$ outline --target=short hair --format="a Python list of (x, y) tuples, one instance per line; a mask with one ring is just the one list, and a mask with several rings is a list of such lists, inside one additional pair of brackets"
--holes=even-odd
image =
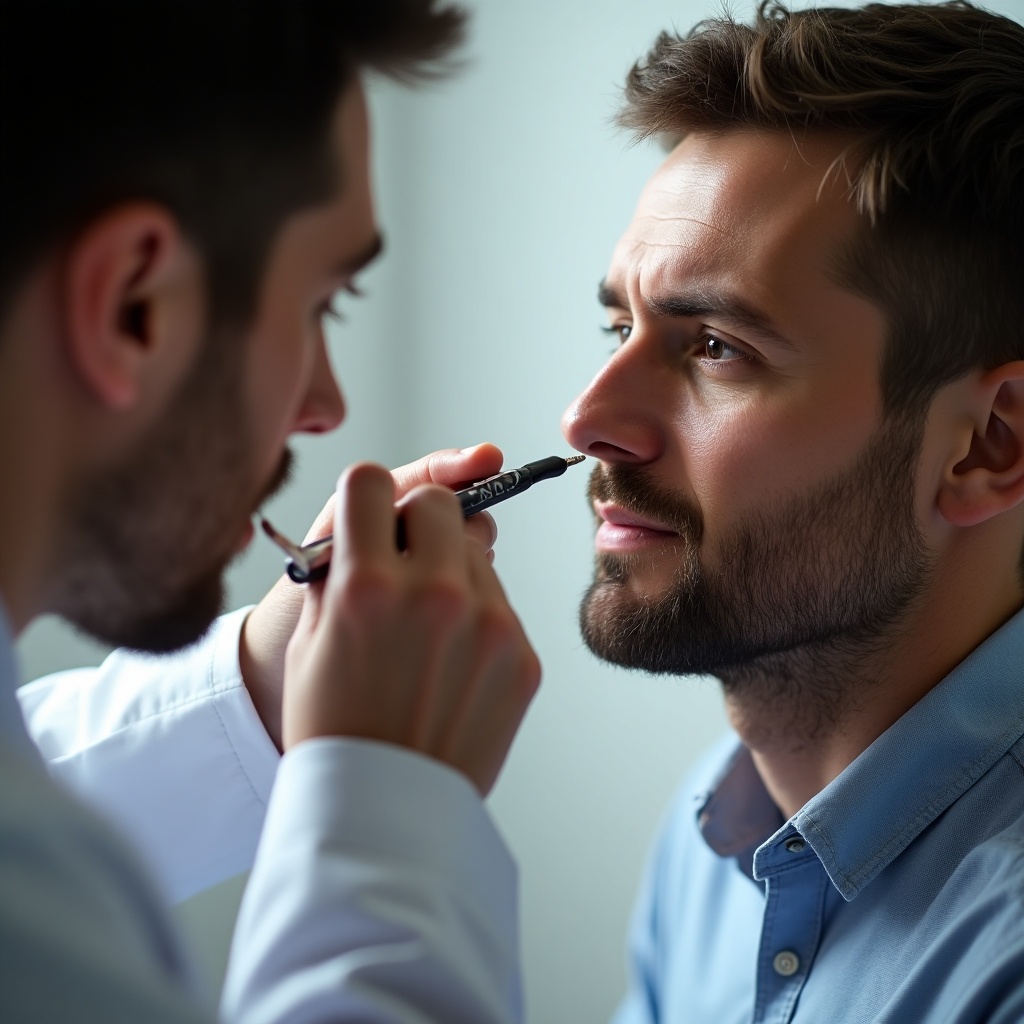
[(443, 74), (451, 50), (461, 40), (466, 16), (458, 7), (432, 0), (4, 0), (0, 7), (0, 316), (6, 313), (12, 294), (41, 257), (67, 241), (103, 211), (128, 200), (152, 200), (167, 206), (204, 260), (210, 320), (243, 322), (252, 315), (271, 241), (285, 218), (296, 210), (326, 200), (336, 189), (340, 171), (331, 154), (329, 125), (341, 93), (362, 69), (376, 70), (402, 80)]
[(873, 3), (856, 9), (824, 8), (793, 12), (773, 0), (763, 0), (751, 26), (723, 18), (702, 21), (685, 37), (663, 32), (647, 56), (630, 71), (620, 123), (640, 137), (735, 130), (846, 132), (852, 144), (832, 170), (847, 177), (851, 199), (864, 216), (863, 228), (835, 267), (839, 279), (881, 306), (889, 321), (881, 380), (885, 412), (923, 415), (939, 388), (973, 370), (1024, 358), (1024, 26), (960, 0), (934, 5)]

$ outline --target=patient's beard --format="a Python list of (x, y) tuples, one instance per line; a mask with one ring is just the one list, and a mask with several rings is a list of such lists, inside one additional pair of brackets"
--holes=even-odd
[(610, 501), (679, 531), (676, 553), (650, 557), (676, 557), (675, 580), (659, 594), (637, 594), (640, 583), (630, 578), (641, 568), (640, 556), (597, 555), (595, 579), (581, 603), (580, 618), (584, 639), (594, 653), (610, 662), (655, 673), (717, 675), (731, 695), (778, 699), (805, 698), (814, 702), (819, 727), (837, 718), (849, 697), (848, 676), (868, 655), (884, 645), (894, 626), (925, 588), (931, 572), (929, 556), (914, 516), (914, 485), (924, 423), (888, 422), (852, 466), (809, 492), (763, 508), (723, 537), (712, 569), (699, 556), (705, 526), (699, 507), (678, 495), (658, 489), (640, 467), (614, 464), (591, 475), (590, 498)]

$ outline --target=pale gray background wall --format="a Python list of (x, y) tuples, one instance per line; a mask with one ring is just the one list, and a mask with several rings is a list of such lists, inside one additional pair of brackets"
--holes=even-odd
[[(661, 158), (654, 147), (633, 148), (609, 125), (624, 73), (663, 27), (685, 29), (715, 8), (703, 0), (477, 0), (467, 67), (457, 79), (414, 95), (389, 87), (374, 88), (377, 179), (388, 257), (364, 279), (370, 297), (350, 310), (334, 341), (335, 362), (349, 399), (350, 419), (334, 437), (298, 442), (302, 462), (294, 486), (267, 511), (286, 533), (301, 534), (346, 463), (366, 457), (395, 465), (437, 448), (491, 440), (503, 447), (511, 465), (568, 450), (559, 433), (559, 416), (608, 355), (595, 293), (615, 241), (627, 223), (640, 189)], [(496, 511), (501, 533), (496, 564), (545, 664), (545, 680), (490, 804), (522, 868), (524, 954), (529, 1018), (534, 1024), (578, 1024), (607, 1020), (625, 984), (623, 935), (644, 853), (660, 813), (684, 771), (724, 728), (717, 687), (712, 680), (652, 678), (610, 669), (589, 656), (577, 636), (576, 607), (590, 575), (592, 526), (583, 497), (584, 471), (579, 469)], [(219, 975), (241, 879), (187, 904), (180, 912), (214, 979)], [(49, 621), (30, 629), (21, 645), (26, 677), (99, 659), (103, 652)], [(257, 600), (279, 572), (280, 561), (268, 544), (258, 541), (230, 576), (232, 605)], [(988, 6), (1024, 21), (1024, 0), (1001, 0)]]

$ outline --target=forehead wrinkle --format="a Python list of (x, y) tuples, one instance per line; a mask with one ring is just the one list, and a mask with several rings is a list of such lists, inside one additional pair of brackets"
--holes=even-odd
[(620, 242), (608, 274), (599, 284), (599, 300), (607, 306), (614, 305), (623, 308), (632, 308), (635, 304), (632, 293), (636, 294), (645, 309), (644, 297), (653, 294), (674, 294), (685, 288), (688, 281), (695, 279), (706, 279), (707, 275), (716, 272), (718, 249), (709, 254), (703, 251), (707, 245), (633, 238), (627, 235)]
[[(634, 223), (642, 223), (646, 221), (669, 224), (691, 224), (717, 233), (732, 239), (736, 238), (735, 232), (713, 223), (691, 216), (687, 216), (681, 213), (675, 214), (660, 214), (651, 212), (638, 217)], [(673, 244), (665, 242), (652, 244)], [(682, 241), (674, 244), (684, 244)]]
[[(598, 298), (606, 307), (629, 309), (635, 318), (656, 317), (660, 319), (697, 318), (711, 316), (792, 350), (795, 344), (769, 311), (773, 303), (763, 301), (764, 283), (756, 280), (737, 280), (730, 268), (714, 267), (710, 261), (684, 257), (644, 262), (642, 252), (660, 246), (644, 243), (631, 246), (627, 264), (599, 284)], [(660, 248), (675, 249), (680, 247), (663, 243)]]
[(677, 162), (665, 165), (650, 182), (614, 255), (608, 276), (613, 292), (638, 319), (658, 315), (657, 307), (682, 313), (719, 306), (740, 314), (733, 322), (774, 326), (773, 335), (803, 348), (808, 341), (820, 340), (832, 306), (837, 300), (843, 309), (853, 296), (836, 273), (837, 256), (859, 223), (844, 196), (821, 191), (821, 171), (810, 158), (818, 154), (766, 139), (764, 147), (751, 145), (749, 139), (713, 140), (701, 148), (676, 151)]

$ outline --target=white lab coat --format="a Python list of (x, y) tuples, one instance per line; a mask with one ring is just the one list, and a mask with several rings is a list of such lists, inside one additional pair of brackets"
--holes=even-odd
[(253, 1022), (343, 1021), (378, 1022), (513, 1022), (521, 1019), (515, 867), (477, 794), (465, 778), (437, 762), (386, 744), (340, 739), (309, 740), (281, 759), (261, 726), (240, 677), (237, 642), (246, 609), (223, 618), (203, 642), (171, 658), (115, 652), (100, 668), (59, 673), (22, 687), (18, 694), (27, 727), (54, 775), (107, 817), (141, 851), (169, 902), (180, 900), (253, 867), (239, 917), (221, 1008), (222, 1020)]

